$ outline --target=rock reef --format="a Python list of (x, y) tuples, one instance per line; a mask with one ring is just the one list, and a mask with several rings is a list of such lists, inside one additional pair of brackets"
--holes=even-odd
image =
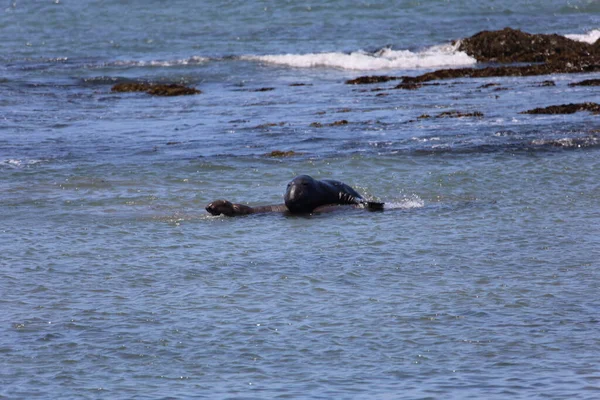
[(498, 31), (483, 31), (461, 41), (458, 50), (465, 52), (480, 62), (509, 63), (543, 63), (570, 62), (589, 57), (598, 51), (594, 45), (573, 40), (557, 34), (532, 34), (510, 28), (506, 28)]
[[(561, 73), (580, 73), (600, 71), (600, 40), (593, 44), (580, 42), (555, 34), (532, 34), (509, 28), (497, 31), (483, 31), (461, 41), (458, 49), (465, 52), (480, 63), (513, 64), (507, 65), (468, 68), (442, 69), (412, 77), (374, 76), (365, 76), (346, 81), (347, 84), (367, 84), (378, 83), (401, 79), (401, 83), (395, 87), (401, 89), (418, 89), (421, 83), (437, 80), (457, 78), (474, 78), (547, 75)], [(526, 65), (513, 65), (515, 63), (526, 63)]]
[(275, 150), (268, 153), (266, 153), (265, 156), (270, 157), (280, 157), (278, 158), (285, 157), (289, 157), (299, 154), (292, 150), (286, 151), (279, 150)]
[(201, 91), (197, 89), (178, 84), (163, 84), (132, 82), (127, 82), (123, 83), (118, 83), (112, 87), (111, 91), (120, 93), (129, 92), (145, 92), (151, 95), (160, 96), (175, 96), (201, 94)]
[(588, 102), (589, 103), (574, 103), (562, 105), (555, 105), (541, 108), (537, 108), (521, 112), (521, 114), (572, 114), (581, 111), (587, 111), (591, 112), (595, 114), (600, 114), (600, 104)]
[(590, 80), (579, 81), (581, 82), (570, 83), (569, 86), (600, 86), (600, 79), (588, 79)]

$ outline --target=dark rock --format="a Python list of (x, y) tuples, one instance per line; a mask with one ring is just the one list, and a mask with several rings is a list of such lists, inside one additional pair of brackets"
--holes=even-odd
[(113, 92), (145, 92), (152, 95), (163, 96), (173, 96), (199, 94), (202, 91), (177, 84), (156, 84), (150, 83), (128, 82), (126, 83), (120, 83), (113, 86), (111, 90)]
[(572, 114), (581, 111), (588, 111), (592, 112), (596, 114), (600, 113), (600, 104), (594, 103), (588, 102), (590, 103), (574, 103), (562, 105), (558, 105), (550, 106), (542, 108), (537, 108), (521, 112), (521, 114)]
[(459, 111), (446, 111), (437, 115), (436, 118), (451, 118), (472, 117), (483, 117), (483, 113), (477, 111), (464, 113)]
[(177, 84), (170, 84), (168, 85), (154, 85), (146, 92), (149, 94), (159, 96), (171, 96), (192, 95), (202, 93), (199, 90), (181, 85)]
[(349, 122), (346, 120), (338, 120), (340, 121), (336, 121), (328, 125), (331, 126), (338, 126), (347, 125)]
[(478, 68), (468, 68), (444, 69), (438, 70), (413, 77), (405, 77), (402, 83), (421, 83), (436, 80), (462, 78), (485, 78), (489, 77), (528, 76), (547, 75), (561, 73), (579, 73), (600, 71), (600, 56), (598, 59), (590, 60), (592, 62), (567, 63), (561, 63), (539, 64), (520, 66), (509, 66)]
[(114, 85), (111, 89), (112, 92), (146, 92), (151, 88), (152, 84), (148, 83), (126, 82), (124, 83), (119, 83)]
[(279, 127), (285, 126), (286, 123), (285, 122), (281, 122), (279, 123), (267, 123), (258, 125), (253, 129), (265, 129), (267, 128), (281, 126)]
[(474, 78), (547, 75), (562, 73), (585, 73), (600, 71), (600, 40), (592, 45), (582, 42), (575, 41), (559, 35), (531, 34), (508, 28), (498, 31), (484, 31), (462, 41), (459, 50), (464, 51), (481, 62), (517, 63), (534, 63), (527, 65), (512, 65), (493, 67), (473, 68), (442, 69), (412, 77), (403, 77), (402, 85), (413, 83), (421, 83), (436, 80), (462, 78)]
[(422, 84), (414, 82), (404, 82), (394, 87), (394, 89), (414, 90), (415, 90), (423, 86)]
[(295, 152), (290, 150), (291, 151), (285, 151), (275, 150), (273, 151), (265, 154), (265, 156), (272, 157), (289, 157), (299, 154)]
[(569, 86), (600, 86), (600, 79), (588, 79), (590, 80), (585, 80), (580, 82), (570, 83)]
[(477, 88), (481, 89), (488, 88), (498, 86), (500, 86), (500, 84), (496, 83), (488, 83), (483, 85), (482, 85)]
[(257, 92), (261, 92), (272, 91), (276, 89), (272, 87), (262, 87), (264, 88), (260, 88), (252, 90), (252, 91)]
[(347, 80), (345, 84), (354, 84), (352, 85), (361, 84), (368, 84), (381, 83), (400, 79), (399, 77), (389, 76), (362, 76), (351, 80)]
[(474, 117), (482, 117), (485, 115), (479, 111), (469, 112), (462, 112), (454, 110), (452, 111), (445, 111), (438, 114), (433, 117), (428, 114), (423, 114), (417, 117), (418, 120), (434, 118), (451, 118)]
[(497, 31), (482, 31), (471, 37), (461, 41), (459, 51), (465, 52), (480, 62), (495, 62), (504, 63), (527, 62), (546, 62), (586, 57), (595, 52), (594, 46), (590, 44), (573, 40), (557, 34), (532, 34), (509, 28)]
[[(349, 124), (350, 123), (346, 120), (341, 120), (337, 121), (328, 124), (326, 125), (332, 127), (337, 126), (341, 126)], [(324, 126), (322, 123), (318, 122), (314, 122), (310, 124), (310, 127), (320, 128)]]
[(556, 83), (554, 81), (550, 80), (546, 80), (539, 83), (539, 86), (543, 87), (547, 87), (556, 86)]

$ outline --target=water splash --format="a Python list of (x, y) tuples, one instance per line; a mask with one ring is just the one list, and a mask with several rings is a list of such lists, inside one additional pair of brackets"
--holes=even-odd
[(422, 208), (425, 204), (423, 200), (416, 194), (412, 194), (401, 199), (388, 202), (385, 203), (385, 210), (402, 209), (407, 209)]

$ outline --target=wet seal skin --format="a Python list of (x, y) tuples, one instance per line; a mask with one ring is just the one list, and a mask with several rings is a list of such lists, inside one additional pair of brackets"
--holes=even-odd
[(315, 211), (321, 212), (334, 210), (336, 206), (350, 206), (354, 208), (362, 208), (372, 211), (382, 211), (385, 203), (368, 201), (355, 190), (343, 182), (332, 180), (317, 180), (307, 175), (300, 175), (292, 180), (287, 186), (284, 196), (285, 204), (253, 207), (235, 203), (225, 200), (216, 200), (206, 206), (206, 211), (213, 215), (237, 216), (250, 214), (274, 212), (296, 214), (307, 214)]

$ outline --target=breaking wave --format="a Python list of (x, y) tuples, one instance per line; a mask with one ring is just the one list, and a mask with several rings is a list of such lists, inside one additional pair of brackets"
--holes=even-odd
[(262, 56), (252, 55), (243, 56), (241, 59), (301, 68), (327, 67), (349, 70), (413, 69), (455, 66), (475, 65), (476, 60), (465, 53), (457, 51), (458, 43), (431, 47), (419, 52), (414, 52), (407, 50), (394, 50), (386, 48), (371, 53), (363, 51), (358, 51), (350, 53), (334, 52), (321, 53), (299, 54), (266, 55)]
[(592, 44), (596, 42), (600, 37), (600, 29), (595, 29), (593, 30), (588, 32), (584, 34), (568, 34), (564, 36), (567, 37), (567, 38), (578, 41)]

